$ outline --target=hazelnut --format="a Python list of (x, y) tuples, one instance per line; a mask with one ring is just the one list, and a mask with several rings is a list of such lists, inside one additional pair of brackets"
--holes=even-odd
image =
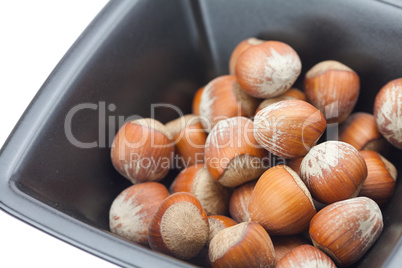
[(304, 84), (304, 91), (307, 97), (307, 100), (321, 111), (325, 116), (328, 123), (341, 123), (347, 118), (352, 111), (358, 99), (360, 88), (360, 83), (359, 76), (349, 67), (337, 61), (329, 60), (318, 63), (306, 73)]
[(209, 258), (213, 267), (274, 267), (275, 255), (273, 245), (269, 235), (259, 224), (252, 222), (244, 222), (231, 227), (226, 228), (217, 233), (211, 240), (209, 248)]
[(363, 157), (365, 161), (367, 167), (368, 173), (366, 180), (364, 182), (359, 194), (359, 196), (364, 196), (368, 197), (372, 199), (380, 205), (384, 205), (389, 199), (392, 195), (394, 191), (397, 175), (397, 170), (394, 165), (378, 153), (373, 151), (361, 151), (360, 153)]
[(381, 152), (386, 151), (387, 143), (378, 130), (375, 121), (374, 116), (368, 113), (358, 112), (350, 115), (345, 121), (340, 129), (339, 140), (350, 144), (360, 151), (363, 150), (372, 150)]
[(150, 247), (154, 250), (183, 259), (189, 259), (196, 256), (202, 249), (208, 240), (209, 234), (209, 226), (207, 216), (199, 201), (192, 195), (188, 193), (180, 192), (171, 195), (163, 201), (154, 214), (150, 222), (148, 230), (148, 240)]
[(270, 98), (282, 95), (284, 93), (291, 87), (298, 77), (301, 71), (301, 62), (299, 57), (295, 50), (287, 44), (277, 41), (266, 41), (262, 43), (251, 47), (246, 50), (238, 57), (235, 69), (235, 74), (238, 82), (243, 90), (250, 95), (259, 98)]
[(306, 94), (302, 91), (296, 88), (291, 88), (282, 95), (282, 96), (286, 96), (301, 100), (306, 101)]
[(225, 75), (216, 78), (209, 82), (205, 87), (202, 93), (199, 108), (200, 115), (202, 118), (201, 122), (206, 132), (210, 132), (213, 127), (221, 120), (237, 116), (244, 116), (249, 117), (253, 116), (258, 105), (258, 100), (246, 94), (240, 87), (236, 81), (236, 77), (229, 75)]
[(380, 132), (385, 138), (389, 142), (397, 148), (402, 150), (402, 78), (399, 78), (388, 83), (378, 92), (375, 99), (374, 108), (374, 115), (376, 122), (378, 128)]
[(347, 266), (353, 264), (362, 257), (378, 238), (383, 228), (383, 224), (381, 211), (377, 204), (372, 200), (366, 197), (359, 197), (337, 202), (327, 206), (316, 214), (311, 221), (310, 226), (309, 233), (315, 247), (323, 251), (335, 261), (339, 266)]
[(301, 177), (315, 200), (322, 203), (327, 204), (357, 196), (367, 176), (367, 168), (364, 159), (357, 150), (351, 145), (344, 142), (336, 141), (327, 141), (312, 148), (302, 161), (301, 166)]
[(211, 216), (208, 216), (209, 226), (209, 230), (210, 230), (209, 234), (208, 245), (214, 236), (220, 231), (226, 228), (233, 226), (237, 224), (237, 222), (230, 218), (225, 216), (219, 215), (215, 215)]
[(300, 171), (301, 165), (301, 163), (304, 158), (305, 157), (300, 157), (298, 158), (290, 159), (286, 161), (286, 164), (293, 170), (297, 173), (300, 178), (301, 175)]
[(212, 130), (209, 134), (205, 146), (205, 162), (209, 172), (213, 178), (223, 185), (229, 187), (234, 187), (242, 184), (248, 181), (258, 178), (265, 170), (263, 159), (267, 156), (267, 152), (258, 145), (253, 136), (253, 121), (244, 117), (234, 117), (219, 122)]
[(128, 179), (134, 184), (149, 181), (159, 181), (164, 178), (170, 169), (174, 154), (174, 144), (170, 133), (163, 124), (156, 120), (149, 118), (130, 121), (124, 124), (117, 133), (112, 144), (111, 153), (111, 158), (113, 165), (119, 173)]
[(284, 94), (285, 95), (283, 95), (276, 97), (263, 100), (259, 105), (256, 111), (256, 114), (263, 109), (275, 103), (285, 100), (289, 100), (296, 99), (296, 98), (289, 96), (288, 96)]
[(195, 115), (189, 114), (176, 119), (166, 124), (166, 127), (171, 134), (173, 138), (175, 145), (175, 153), (179, 156), (183, 166), (187, 167), (194, 164), (203, 163), (204, 159), (204, 148), (207, 135), (204, 131), (200, 121), (200, 117)]
[(169, 193), (164, 185), (156, 182), (144, 182), (146, 183), (137, 184), (127, 188), (118, 195), (114, 200), (110, 208), (109, 215), (109, 223), (111, 232), (127, 239), (144, 245), (148, 245), (147, 232), (149, 223), (154, 213), (165, 198), (169, 197)]
[(248, 182), (241, 185), (234, 190), (230, 198), (229, 205), (229, 211), (232, 218), (238, 222), (244, 222), (248, 221), (249, 217), (248, 208), (252, 192), (257, 182), (257, 180), (253, 180), (253, 181)]
[(302, 245), (295, 248), (285, 255), (276, 266), (278, 268), (300, 268), (309, 267), (330, 268), (336, 268), (335, 263), (324, 253), (320, 250), (310, 245)]
[(204, 87), (200, 87), (196, 92), (193, 98), (192, 107), (192, 113), (195, 115), (199, 115), (199, 109), (201, 98), (202, 93), (204, 89)]
[(275, 252), (275, 262), (277, 265), (279, 261), (287, 254), (295, 248), (304, 245), (311, 244), (309, 243), (311, 242), (304, 238), (300, 235), (293, 235), (289, 236), (273, 236), (271, 237), (273, 244)]
[(225, 215), (228, 210), (228, 206), (231, 190), (223, 186), (214, 180), (210, 175), (207, 169), (204, 165), (195, 165), (187, 168), (180, 172), (173, 182), (170, 188), (171, 193), (182, 192), (187, 192), (193, 194), (197, 198), (208, 215)]
[(300, 233), (308, 228), (311, 218), (315, 215), (316, 211), (310, 193), (297, 174), (292, 169), (287, 166), (282, 165), (278, 165), (267, 170), (258, 180), (252, 193), (249, 206), (249, 210), (250, 220), (260, 224), (272, 235), (290, 235)]
[(283, 94), (277, 97), (271, 98), (266, 99), (261, 102), (258, 107), (256, 111), (256, 114), (260, 111), (266, 107), (267, 107), (272, 104), (276, 103), (283, 100), (289, 100), (296, 99), (306, 101), (306, 97), (304, 93), (301, 91), (295, 88), (291, 88), (291, 89), (287, 91)]
[(290, 159), (301, 157), (307, 154), (311, 147), (314, 146), (325, 130), (326, 122), (321, 112), (307, 102), (299, 100), (286, 100), (271, 105), (258, 112), (254, 120), (254, 134), (255, 138), (260, 145), (275, 155), (279, 157)]
[(265, 41), (255, 38), (256, 37), (252, 37), (250, 38), (249, 38), (240, 42), (234, 49), (231, 55), (229, 62), (229, 73), (232, 75), (236, 74), (235, 73), (235, 68), (237, 61), (238, 57), (246, 50), (250, 47), (263, 43)]

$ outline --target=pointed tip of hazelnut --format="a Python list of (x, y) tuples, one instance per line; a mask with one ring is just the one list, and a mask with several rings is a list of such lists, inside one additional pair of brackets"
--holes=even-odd
[(297, 99), (297, 98), (291, 96), (285, 95), (286, 93), (282, 95), (277, 97), (271, 98), (266, 99), (261, 102), (256, 110), (256, 114), (263, 109), (273, 104), (284, 100), (288, 100)]
[(171, 140), (173, 137), (169, 131), (164, 124), (163, 124), (159, 121), (155, 119), (149, 118), (143, 118), (139, 119), (130, 121), (131, 124), (135, 124), (147, 127), (151, 129), (153, 129), (163, 134)]
[(173, 137), (180, 133), (183, 128), (184, 130), (184, 128), (200, 122), (200, 120), (199, 116), (192, 114), (187, 114), (169, 122), (165, 125), (167, 130), (168, 130), (172, 137)]
[(351, 69), (351, 68), (340, 62), (333, 60), (327, 60), (319, 63), (312, 67), (306, 74), (306, 78), (310, 78), (321, 75), (330, 70), (347, 71), (355, 72)]
[(252, 37), (247, 39), (247, 43), (249, 43), (251, 45), (258, 45), (266, 41), (259, 39), (255, 37)]
[(238, 57), (246, 50), (250, 47), (263, 43), (265, 41), (254, 37), (253, 37), (240, 41), (233, 50), (230, 57), (229, 64), (229, 73), (231, 74), (235, 74), (235, 65), (236, 67)]
[(306, 95), (302, 90), (295, 88), (291, 88), (282, 95), (286, 96), (293, 97), (293, 98), (301, 100), (306, 101)]

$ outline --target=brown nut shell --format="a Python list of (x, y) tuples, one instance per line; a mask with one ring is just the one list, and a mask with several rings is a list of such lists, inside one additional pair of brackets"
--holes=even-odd
[(264, 158), (268, 155), (266, 151), (257, 144), (253, 134), (253, 121), (244, 117), (233, 117), (219, 122), (212, 130), (207, 139), (205, 146), (205, 162), (209, 172), (213, 178), (223, 185), (229, 187), (234, 187), (242, 184), (246, 182), (258, 178), (264, 172), (266, 168), (263, 162)]
[(238, 57), (246, 50), (250, 47), (263, 43), (265, 41), (255, 38), (256, 37), (252, 37), (242, 41), (236, 46), (232, 52), (229, 62), (229, 73), (232, 75), (236, 74), (235, 73), (235, 65), (236, 67)]
[(258, 100), (244, 93), (238, 84), (235, 77), (231, 75), (225, 75), (216, 78), (209, 82), (205, 87), (202, 93), (199, 108), (200, 115), (202, 119), (201, 124), (206, 132), (210, 132), (213, 127), (221, 120), (237, 116), (245, 116), (249, 117), (253, 116), (258, 105)]
[(321, 111), (325, 116), (328, 123), (341, 123), (347, 118), (352, 111), (357, 101), (360, 90), (360, 83), (359, 76), (349, 67), (337, 61), (329, 60), (318, 63), (306, 73), (304, 84), (304, 91), (307, 97), (307, 100)]
[(217, 233), (211, 241), (209, 249), (209, 257), (213, 268), (224, 267), (274, 267), (275, 255), (273, 245), (269, 235), (259, 224), (252, 222), (244, 222), (231, 227), (226, 228)]
[(201, 98), (202, 93), (204, 89), (204, 87), (202, 87), (198, 89), (194, 95), (192, 105), (192, 113), (195, 115), (199, 115), (199, 109)]
[(147, 182), (131, 186), (123, 191), (114, 199), (109, 212), (109, 223), (111, 232), (127, 239), (144, 245), (148, 245), (148, 240), (147, 235), (149, 223), (154, 213), (162, 202), (169, 196), (169, 193), (164, 185), (156, 182)]
[(339, 140), (350, 144), (360, 151), (363, 150), (371, 150), (375, 151), (382, 152), (387, 150), (387, 143), (378, 130), (376, 125), (374, 116), (371, 114), (362, 112), (358, 112), (350, 115), (342, 125), (340, 129)]
[(256, 111), (256, 114), (262, 110), (263, 109), (275, 103), (285, 100), (289, 100), (296, 99), (296, 98), (289, 96), (288, 96), (284, 94), (285, 95), (283, 95), (276, 97), (263, 100), (259, 105)]
[(180, 192), (171, 195), (163, 201), (153, 216), (149, 225), (148, 232), (148, 240), (150, 247), (154, 250), (183, 259), (189, 259), (196, 256), (203, 248), (208, 241), (209, 233), (209, 226), (207, 216), (199, 201), (192, 195), (188, 193)]
[(175, 151), (179, 158), (182, 167), (186, 167), (197, 164), (203, 163), (204, 157), (204, 150), (207, 134), (203, 130), (203, 128), (201, 124), (200, 117), (192, 114), (188, 114), (167, 123), (166, 127), (171, 134), (173, 138), (175, 145)]
[(397, 175), (397, 170), (393, 164), (379, 154), (379, 153), (372, 151), (360, 151), (360, 153), (363, 157), (365, 161), (367, 167), (368, 173), (366, 180), (364, 182), (359, 194), (359, 196), (365, 196), (370, 198), (376, 202), (380, 206), (385, 204), (390, 198), (394, 192)]
[(375, 99), (374, 108), (374, 115), (378, 129), (385, 139), (398, 149), (402, 149), (402, 81), (402, 77), (391, 81), (381, 88), (381, 89), (377, 94)]
[(230, 198), (229, 205), (229, 211), (232, 218), (238, 222), (244, 222), (248, 221), (249, 217), (248, 208), (250, 201), (251, 195), (257, 182), (257, 180), (253, 180), (253, 181), (248, 182), (241, 185), (234, 190)]
[(300, 235), (291, 235), (289, 236), (272, 236), (271, 238), (274, 246), (275, 252), (275, 256), (276, 264), (287, 254), (295, 248), (300, 246), (303, 245), (307, 245), (312, 243)]
[(235, 74), (238, 82), (243, 90), (250, 95), (259, 98), (270, 98), (279, 96), (286, 92), (291, 87), (298, 77), (301, 71), (301, 62), (299, 56), (293, 48), (283, 42), (275, 41), (266, 41), (262, 43), (251, 47), (246, 50), (238, 57), (235, 69)]
[(149, 118), (130, 121), (126, 123), (120, 128), (113, 141), (111, 152), (111, 158), (113, 165), (119, 173), (128, 179), (134, 184), (149, 181), (159, 181), (164, 178), (170, 169), (174, 154), (174, 144), (170, 133), (163, 124), (156, 120)]
[(367, 176), (367, 168), (364, 159), (357, 150), (351, 145), (344, 142), (336, 141), (327, 141), (312, 148), (302, 161), (301, 166), (301, 177), (315, 200), (322, 203), (327, 204), (357, 196)]
[(291, 159), (286, 161), (286, 164), (292, 169), (300, 176), (301, 176), (300, 170), (301, 168), (301, 163), (304, 157), (300, 157), (300, 158)]
[(285, 100), (271, 105), (258, 112), (254, 120), (254, 134), (255, 138), (260, 145), (277, 156), (289, 159), (305, 156), (312, 146), (314, 146), (325, 130), (326, 122), (322, 113), (309, 103), (299, 100)]
[(316, 211), (310, 194), (307, 188), (297, 174), (287, 166), (279, 165), (269, 169), (259, 178), (252, 194), (249, 206), (249, 210), (250, 220), (261, 224), (271, 235), (290, 235), (300, 233), (308, 228), (311, 218), (315, 215)]
[(320, 268), (336, 268), (335, 264), (325, 253), (318, 249), (310, 245), (302, 245), (295, 248), (283, 257), (279, 263), (277, 263), (276, 268), (298, 268), (311, 267), (311, 268), (315, 267)]
[(282, 96), (286, 96), (301, 100), (306, 101), (307, 99), (306, 94), (302, 91), (296, 88), (291, 88), (282, 95)]
[(225, 215), (228, 211), (228, 205), (231, 192), (231, 189), (224, 187), (213, 179), (204, 165), (195, 165), (187, 168), (180, 172), (173, 182), (170, 188), (171, 193), (182, 192), (187, 192), (193, 194), (197, 198), (208, 215)]
[(314, 245), (328, 255), (340, 266), (347, 266), (353, 264), (362, 257), (378, 238), (381, 233), (383, 228), (383, 224), (381, 211), (377, 204), (372, 200), (366, 197), (358, 197), (334, 203), (324, 208), (315, 215), (311, 221), (310, 226), (309, 233)]

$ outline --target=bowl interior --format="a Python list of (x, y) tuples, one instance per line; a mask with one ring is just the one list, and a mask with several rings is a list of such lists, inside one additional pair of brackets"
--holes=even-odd
[[(32, 111), (48, 92), (60, 88), (61, 95), (48, 111), (41, 114), (41, 121), (22, 157), (15, 165), (11, 180), (20, 192), (52, 208), (92, 227), (108, 232), (108, 212), (113, 199), (131, 184), (115, 171), (110, 161), (110, 146), (117, 129), (127, 120), (140, 117), (153, 117), (164, 123), (178, 117), (178, 110), (157, 104), (167, 103), (179, 107), (181, 112), (186, 114), (191, 112), (191, 103), (194, 92), (214, 77), (228, 73), (228, 61), (231, 52), (238, 42), (251, 36), (286, 42), (298, 52), (303, 64), (302, 74), (294, 86), (301, 89), (305, 72), (318, 62), (330, 59), (341, 61), (356, 71), (361, 78), (361, 93), (355, 111), (373, 112), (374, 96), (385, 83), (402, 75), (400, 65), (402, 34), (402, 9), (376, 1), (303, 1), (257, 0), (252, 3), (240, 0), (222, 1), (159, 1), (147, 0), (130, 4), (111, 1), (104, 11), (70, 51), (46, 83), (32, 105)], [(402, 225), (402, 188), (399, 180), (392, 200), (383, 208), (385, 227), (381, 237), (358, 266), (377, 267), (385, 263), (400, 238)], [(389, 157), (401, 173), (400, 151), (393, 149)], [(96, 23), (113, 25), (102, 35), (96, 27)], [(73, 69), (77, 68), (67, 83), (63, 80)], [(175, 174), (174, 170), (164, 182), (168, 185)], [(27, 125), (26, 118), (31, 113), (29, 109), (21, 124)], [(72, 61), (80, 59), (81, 64), (78, 68)], [(91, 44), (95, 47), (91, 50), (83, 49)]]

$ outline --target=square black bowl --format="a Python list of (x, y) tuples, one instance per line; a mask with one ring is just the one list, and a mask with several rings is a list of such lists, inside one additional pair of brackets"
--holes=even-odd
[[(108, 231), (108, 210), (113, 200), (129, 183), (114, 170), (109, 157), (111, 140), (124, 119), (153, 116), (164, 123), (178, 116), (174, 110), (158, 108), (151, 110), (151, 104), (168, 103), (178, 106), (186, 113), (190, 112), (191, 100), (195, 90), (214, 77), (227, 73), (230, 53), (238, 42), (250, 36), (286, 42), (298, 52), (303, 64), (303, 72), (295, 86), (301, 88), (305, 71), (320, 61), (330, 59), (341, 61), (358, 72), (361, 79), (361, 95), (355, 110), (371, 112), (376, 93), (386, 82), (402, 76), (402, 10), (397, 1), (392, 4), (373, 0), (304, 1), (258, 0), (254, 1), (234, 0), (195, 1), (183, 0), (112, 0), (80, 37), (51, 74), (30, 105), (2, 149), (0, 157), (0, 205), (3, 210), (50, 234), (100, 257), (122, 266), (159, 267), (181, 267), (189, 264), (155, 252), (117, 237)], [(355, 265), (358, 267), (398, 267), (402, 260), (401, 236), (402, 228), (402, 185), (398, 179), (394, 196), (384, 209), (384, 231), (379, 239), (364, 258)], [(389, 158), (395, 163), (401, 175), (401, 151), (393, 150)]]

